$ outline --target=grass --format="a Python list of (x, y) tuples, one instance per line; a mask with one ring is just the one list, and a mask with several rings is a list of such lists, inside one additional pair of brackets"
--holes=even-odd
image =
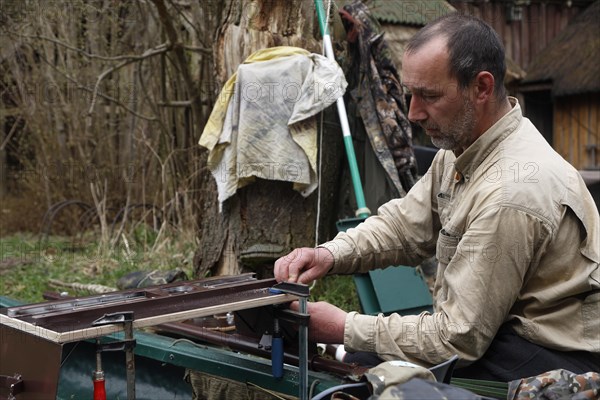
[[(193, 240), (176, 239), (174, 234), (164, 236), (163, 239), (157, 238), (155, 232), (147, 232), (141, 228), (127, 236), (123, 236), (116, 246), (109, 248), (103, 247), (93, 240), (93, 236), (75, 241), (68, 237), (51, 237), (42, 243), (36, 235), (28, 234), (17, 234), (0, 238), (0, 295), (5, 296), (27, 303), (44, 301), (43, 293), (49, 291), (66, 291), (73, 295), (80, 296), (92, 293), (88, 291), (77, 291), (71, 288), (58, 287), (51, 284), (51, 279), (69, 283), (94, 284), (117, 288), (118, 279), (131, 272), (142, 270), (172, 270), (180, 267), (188, 277), (193, 278), (193, 257), (195, 245)], [(328, 276), (318, 281), (311, 292), (310, 301), (327, 301), (347, 311), (359, 310), (359, 303), (351, 276)]]
[(85, 295), (91, 293), (57, 287), (51, 284), (51, 279), (69, 283), (94, 284), (116, 288), (118, 279), (131, 272), (139, 270), (170, 270), (177, 267), (182, 269), (188, 276), (192, 276), (193, 243), (186, 245), (168, 238), (163, 240), (159, 249), (153, 249), (133, 236), (129, 240), (124, 237), (116, 246), (107, 249), (94, 242), (74, 242), (71, 238), (61, 237), (52, 237), (41, 243), (36, 235), (19, 234), (0, 238), (0, 294), (27, 303), (43, 301), (43, 293), (47, 291), (67, 291), (74, 295)]
[(310, 301), (326, 301), (339, 307), (345, 311), (360, 311), (359, 302), (354, 282), (352, 276), (342, 275), (337, 276), (327, 276), (319, 280), (311, 291)]

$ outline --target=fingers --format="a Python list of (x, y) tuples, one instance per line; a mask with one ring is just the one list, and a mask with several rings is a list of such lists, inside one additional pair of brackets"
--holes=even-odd
[(274, 275), (277, 281), (297, 282), (300, 274), (304, 269), (309, 268), (313, 258), (310, 253), (315, 251), (314, 249), (306, 248), (300, 248), (294, 250), (286, 256), (280, 258), (275, 262), (274, 271)]
[(298, 279), (298, 282), (308, 284), (321, 277), (325, 276), (332, 267), (334, 262), (333, 256), (329, 250), (325, 248), (315, 248), (312, 254), (311, 267), (302, 272)]
[(293, 253), (293, 251), (287, 255), (276, 260), (274, 266), (274, 276), (275, 278), (278, 282), (287, 281), (288, 277), (287, 258), (291, 256)]
[(296, 256), (298, 249), (295, 249), (290, 253), (276, 260), (274, 267), (274, 275), (276, 280), (280, 282), (285, 281), (289, 281), (289, 266), (290, 264)]
[(274, 266), (274, 275), (277, 281), (297, 282), (307, 284), (325, 275), (333, 267), (334, 259), (332, 254), (327, 248), (300, 248), (294, 250), (287, 255), (277, 260)]
[(309, 284), (313, 282), (315, 280), (319, 278), (319, 273), (316, 267), (307, 270), (303, 272), (298, 276), (297, 281), (299, 283), (305, 284)]

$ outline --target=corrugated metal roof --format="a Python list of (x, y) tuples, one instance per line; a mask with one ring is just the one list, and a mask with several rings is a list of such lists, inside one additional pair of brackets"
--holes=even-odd
[(457, 10), (446, 1), (440, 0), (371, 0), (365, 2), (373, 16), (378, 20), (385, 23), (400, 24), (419, 26), (423, 26), (427, 23), (443, 15)]

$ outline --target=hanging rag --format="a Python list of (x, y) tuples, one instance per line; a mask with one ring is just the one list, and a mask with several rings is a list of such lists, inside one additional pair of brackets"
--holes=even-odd
[(350, 93), (356, 103), (372, 147), (377, 158), (397, 190), (400, 197), (404, 196), (417, 180), (417, 167), (412, 145), (412, 129), (406, 115), (407, 105), (397, 70), (393, 62), (390, 49), (385, 41), (379, 24), (370, 14), (367, 6), (360, 1), (355, 1), (339, 11), (347, 34), (351, 58), (350, 64), (352, 69), (347, 75), (355, 77)]
[(322, 56), (294, 47), (281, 46), (257, 51), (247, 58), (237, 71), (226, 83), (214, 107), (198, 144), (209, 149), (208, 166), (217, 183), (219, 207), (240, 188), (252, 182), (257, 178), (293, 182), (293, 187), (305, 197), (311, 194), (317, 186), (317, 128), (315, 115), (334, 102), (345, 92), (347, 84), (341, 69), (336, 63)]

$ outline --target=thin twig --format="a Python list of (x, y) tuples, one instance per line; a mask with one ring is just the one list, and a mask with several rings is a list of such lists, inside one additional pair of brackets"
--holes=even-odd
[(194, 120), (197, 122), (201, 120), (201, 114), (200, 107), (197, 103), (197, 86), (190, 70), (187, 59), (174, 22), (168, 11), (164, 0), (151, 0), (158, 12), (159, 18), (169, 42), (173, 45), (173, 52), (187, 90), (188, 96), (192, 102), (191, 108)]
[[(141, 91), (145, 98), (149, 106), (156, 115), (160, 115), (160, 113), (156, 106), (155, 101), (151, 98), (146, 85), (144, 78), (142, 67), (144, 61), (142, 61), (137, 65), (138, 69), (138, 77)], [(169, 135), (169, 131), (161, 117), (156, 120), (158, 123), (161, 131), (167, 138)]]
[(105, 77), (117, 70), (131, 63), (145, 59), (168, 51), (171, 47), (162, 47), (158, 47), (153, 49), (149, 49), (145, 51), (142, 55), (122, 61), (122, 62), (106, 70), (99, 75), (93, 91), (91, 104), (88, 111), (88, 115), (91, 115), (94, 107), (97, 100), (98, 91), (100, 84)]
[[(120, 101), (112, 97), (102, 93), (103, 92), (98, 92), (99, 96), (118, 105), (128, 112), (142, 119), (149, 121), (154, 121), (158, 118), (154, 117), (149, 117), (138, 113), (128, 107)], [(92, 93), (92, 89), (87, 87), (68, 74), (62, 71), (51, 63), (44, 57), (40, 55), (40, 59), (42, 60), (52, 68), (68, 80), (76, 85), (78, 89), (80, 89)]]
[(102, 191), (97, 187), (100, 185), (96, 185), (92, 182), (90, 182), (90, 189), (91, 193), (98, 216), (100, 221), (101, 229), (101, 242), (100, 246), (103, 253), (107, 250), (109, 243), (109, 237), (107, 225), (107, 210), (106, 203), (107, 183), (106, 178), (104, 182), (104, 187)]
[(12, 126), (8, 134), (3, 142), (0, 146), (0, 151), (3, 151), (10, 140), (16, 129), (22, 118), (20, 114)]
[[(24, 38), (45, 40), (56, 44), (78, 53), (90, 59), (97, 59), (107, 61), (139, 60), (140, 59), (147, 58), (144, 53), (140, 55), (133, 54), (127, 55), (113, 56), (111, 57), (90, 53), (84, 50), (71, 45), (56, 38), (39, 35), (33, 35), (15, 34), (18, 36)], [(165, 42), (150, 50), (168, 50), (170, 46), (169, 42)], [(194, 50), (201, 51), (201, 49), (189, 49)]]
[(180, 9), (177, 5), (176, 3), (171, 0), (168, 0), (171, 5), (177, 12), (187, 23), (190, 26), (195, 30), (197, 34), (201, 34), (200, 33), (193, 22), (189, 20), (189, 19)]

